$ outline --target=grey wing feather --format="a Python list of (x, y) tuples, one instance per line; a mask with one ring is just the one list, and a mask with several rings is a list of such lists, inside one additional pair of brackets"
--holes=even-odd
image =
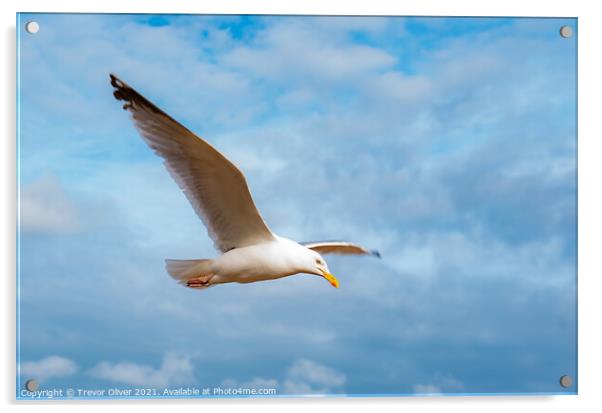
[(111, 73), (110, 77), (116, 99), (125, 101), (123, 108), (130, 112), (135, 125), (145, 142), (162, 158), (169, 173), (177, 183), (204, 224), (217, 249), (223, 252), (275, 238), (260, 215), (253, 201), (244, 176), (241, 171), (218, 151), (202, 139), (161, 110), (120, 79)]
[(301, 242), (300, 244), (321, 254), (332, 254), (355, 255), (372, 255), (381, 258), (379, 251), (375, 250), (370, 250), (353, 243), (345, 241), (315, 241), (313, 242)]

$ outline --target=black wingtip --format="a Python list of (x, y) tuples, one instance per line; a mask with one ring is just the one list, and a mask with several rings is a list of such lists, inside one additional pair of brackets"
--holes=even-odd
[(125, 101), (122, 107), (125, 111), (132, 107), (132, 92), (130, 88), (120, 79), (115, 75), (113, 73), (109, 73), (111, 87), (112, 86), (115, 88), (113, 92), (113, 96), (119, 101)]
[(371, 250), (371, 254), (376, 257), (380, 259), (382, 259), (380, 252), (377, 250)]
[(123, 87), (123, 83), (117, 76), (112, 73), (109, 73), (110, 81), (111, 85), (116, 88), (118, 88)]

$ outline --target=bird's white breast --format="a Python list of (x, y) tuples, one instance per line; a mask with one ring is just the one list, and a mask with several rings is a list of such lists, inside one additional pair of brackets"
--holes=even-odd
[(213, 273), (219, 277), (220, 282), (250, 282), (280, 278), (300, 272), (302, 268), (298, 263), (302, 262), (301, 257), (306, 253), (304, 248), (298, 244), (285, 238), (277, 237), (276, 240), (245, 247), (237, 248), (227, 252), (215, 259), (212, 269)]

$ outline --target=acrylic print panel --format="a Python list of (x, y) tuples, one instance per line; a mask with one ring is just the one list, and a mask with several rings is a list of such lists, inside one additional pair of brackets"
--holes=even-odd
[[(496, 394), (573, 394), (577, 392), (576, 307), (576, 51), (577, 19), (564, 18), (487, 18), (18, 14), (18, 292), (17, 398), (76, 398), (247, 397)], [(351, 242), (302, 244), (297, 242), (335, 240)], [(26, 31), (27, 22), (37, 22), (37, 30)]]

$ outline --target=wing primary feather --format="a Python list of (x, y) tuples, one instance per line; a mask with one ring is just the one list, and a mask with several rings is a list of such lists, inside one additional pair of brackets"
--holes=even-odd
[(236, 248), (275, 239), (273, 235), (265, 223), (254, 203), (245, 178), (241, 171), (216, 149), (174, 119), (116, 76), (110, 73), (110, 82), (114, 89), (113, 94), (116, 99), (124, 102), (123, 108), (130, 113), (135, 125), (143, 139), (154, 152), (164, 159), (165, 167), (184, 193), (195, 211), (204, 224), (217, 249), (223, 252)]
[(315, 241), (311, 242), (301, 242), (300, 244), (321, 254), (332, 254), (355, 255), (372, 255), (380, 259), (381, 255), (379, 251), (374, 249), (370, 250), (353, 243), (345, 241)]

